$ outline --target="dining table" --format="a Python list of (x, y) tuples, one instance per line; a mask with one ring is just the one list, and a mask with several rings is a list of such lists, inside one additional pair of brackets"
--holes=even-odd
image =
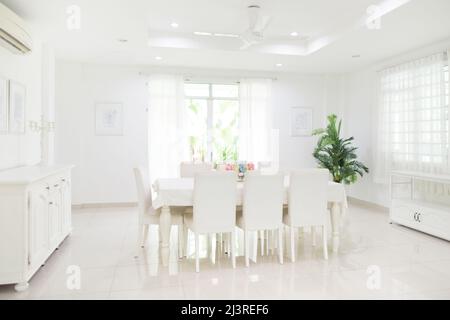
[[(156, 194), (153, 204), (154, 207), (161, 210), (160, 214), (159, 231), (160, 229), (161, 257), (164, 266), (168, 266), (170, 251), (169, 247), (171, 227), (171, 208), (178, 207), (193, 207), (194, 178), (160, 178), (155, 181), (152, 186)], [(348, 208), (346, 192), (343, 184), (329, 181), (327, 187), (329, 212), (330, 212), (332, 235), (332, 244), (333, 252), (338, 252), (339, 248), (341, 221), (345, 213)], [(242, 205), (243, 196), (244, 182), (240, 180), (237, 184), (237, 206)], [(287, 175), (284, 180), (284, 205), (288, 205), (289, 179)]]

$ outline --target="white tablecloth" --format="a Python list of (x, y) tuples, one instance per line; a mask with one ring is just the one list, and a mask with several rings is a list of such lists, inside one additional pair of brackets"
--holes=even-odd
[[(194, 182), (193, 178), (172, 178), (170, 179), (160, 179), (155, 182), (154, 189), (157, 194), (157, 196), (153, 204), (154, 208), (159, 208), (163, 206), (193, 206), (193, 194)], [(339, 203), (343, 212), (347, 207), (347, 200), (344, 185), (333, 182), (329, 182), (328, 187), (328, 201), (331, 203)], [(237, 201), (238, 205), (242, 205), (243, 182), (237, 182)], [(289, 184), (289, 177), (285, 177), (285, 186), (284, 203), (287, 204)]]

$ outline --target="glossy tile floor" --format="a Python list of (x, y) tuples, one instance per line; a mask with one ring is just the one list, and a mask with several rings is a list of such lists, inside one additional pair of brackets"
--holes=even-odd
[[(330, 253), (328, 262), (323, 260), (320, 246), (313, 249), (308, 232), (299, 240), (297, 248), (297, 262), (291, 263), (286, 252), (284, 266), (278, 263), (276, 255), (261, 257), (258, 253), (258, 261), (245, 269), (243, 256), (238, 257), (237, 268), (233, 270), (229, 259), (216, 248), (217, 263), (212, 263), (214, 249), (207, 251), (207, 241), (203, 238), (203, 256), (200, 274), (195, 273), (194, 258), (178, 260), (176, 256), (177, 246), (175, 227), (173, 231), (170, 265), (165, 268), (158, 262), (157, 227), (151, 229), (148, 248), (140, 250), (139, 258), (135, 258), (135, 246), (137, 213), (136, 208), (73, 210), (73, 232), (32, 279), (28, 292), (16, 293), (12, 286), (0, 286), (0, 299), (316, 299), (450, 299), (450, 243), (397, 225), (389, 225), (387, 213), (351, 204), (342, 233), (342, 244), (339, 254)], [(80, 288), (73, 290), (69, 288), (79, 279)], [(74, 278), (79, 270), (80, 278)]]

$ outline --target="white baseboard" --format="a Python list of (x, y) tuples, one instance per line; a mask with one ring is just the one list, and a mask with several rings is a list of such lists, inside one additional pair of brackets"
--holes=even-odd
[(72, 205), (72, 209), (86, 209), (105, 208), (127, 208), (136, 207), (138, 203), (132, 202), (124, 202), (122, 203), (96, 203), (76, 204)]
[(359, 199), (351, 197), (348, 197), (348, 202), (353, 204), (373, 209), (387, 213), (389, 213), (389, 208), (375, 203)]

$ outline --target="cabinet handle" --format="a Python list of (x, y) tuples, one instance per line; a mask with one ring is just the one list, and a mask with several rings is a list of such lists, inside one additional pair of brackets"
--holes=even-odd
[(50, 187), (48, 186), (44, 188), (47, 190), (50, 190)]
[(417, 218), (417, 220), (420, 224), (421, 220), (420, 219), (421, 213), (418, 213)]
[(415, 212), (414, 215), (414, 220), (417, 221), (417, 212)]
[(53, 205), (53, 202), (49, 202), (49, 205)]

